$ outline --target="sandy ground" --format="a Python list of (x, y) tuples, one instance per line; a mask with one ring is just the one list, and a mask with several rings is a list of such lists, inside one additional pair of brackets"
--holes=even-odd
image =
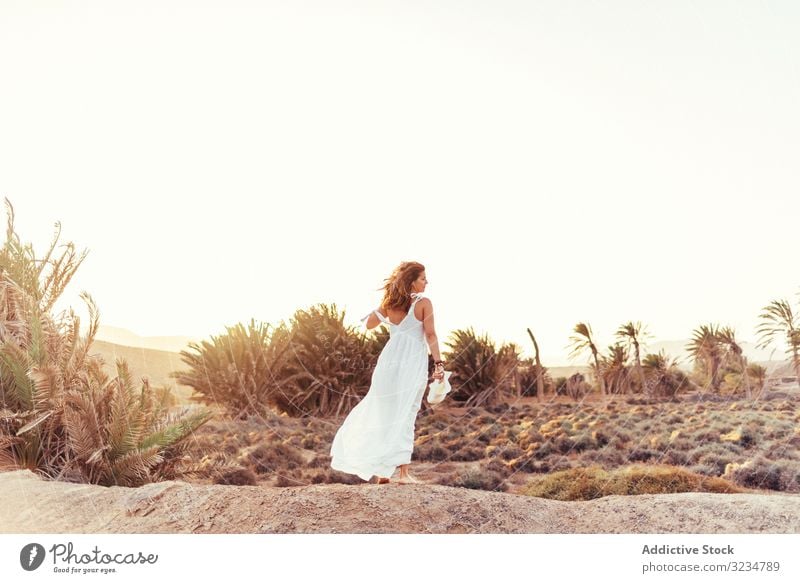
[(27, 470), (0, 473), (0, 533), (462, 533), (800, 533), (800, 494), (723, 494), (689, 493), (659, 495), (611, 496), (588, 502), (562, 502), (519, 495), (424, 484), (350, 485), (332, 484), (285, 487), (198, 485), (175, 481), (161, 482), (137, 488), (107, 487), (47, 481)]

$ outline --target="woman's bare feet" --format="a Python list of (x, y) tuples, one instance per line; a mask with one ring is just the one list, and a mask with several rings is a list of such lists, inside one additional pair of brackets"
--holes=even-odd
[(401, 474), (396, 481), (400, 484), (418, 484), (422, 482), (414, 477), (407, 473), (405, 474)]

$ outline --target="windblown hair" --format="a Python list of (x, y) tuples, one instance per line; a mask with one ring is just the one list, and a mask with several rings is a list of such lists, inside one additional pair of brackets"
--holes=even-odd
[(378, 288), (384, 290), (384, 296), (379, 306), (385, 310), (390, 309), (394, 309), (407, 312), (409, 310), (412, 300), (411, 296), (413, 283), (425, 269), (424, 265), (415, 261), (406, 261), (397, 266), (389, 277), (385, 279), (386, 283), (382, 288)]

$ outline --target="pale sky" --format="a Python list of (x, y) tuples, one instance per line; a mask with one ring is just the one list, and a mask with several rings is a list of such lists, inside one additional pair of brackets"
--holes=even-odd
[(62, 221), (63, 237), (90, 252), (61, 302), (86, 313), (77, 295), (87, 289), (101, 308), (101, 323), (147, 335), (209, 336), (251, 318), (275, 323), (316, 302), (337, 303), (352, 323), (380, 302), (379, 286), (400, 260), (425, 263), (442, 348), (450, 330), (472, 326), (500, 342), (510, 340), (533, 352), (524, 328), (531, 327), (550, 366), (564, 363), (568, 339), (576, 322), (589, 321), (604, 349), (621, 323), (641, 319), (657, 340), (685, 339), (702, 322), (734, 326), (741, 340), (753, 340), (761, 307), (783, 296), (798, 305), (797, 245), (800, 210), (800, 6), (794, 1), (409, 1), (159, 1), (36, 2), (0, 0), (0, 193), (15, 206), (17, 231), (44, 254), (56, 221)]

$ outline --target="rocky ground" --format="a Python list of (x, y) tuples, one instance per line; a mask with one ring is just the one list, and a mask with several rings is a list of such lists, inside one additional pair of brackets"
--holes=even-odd
[(800, 533), (800, 495), (779, 493), (737, 494), (686, 493), (632, 496), (608, 496), (591, 501), (563, 502), (509, 493), (484, 491), (430, 484), (318, 484), (294, 487), (200, 485), (176, 481), (156, 483), (137, 488), (113, 487), (46, 481), (27, 470), (0, 473), (0, 533), (471, 533)]

